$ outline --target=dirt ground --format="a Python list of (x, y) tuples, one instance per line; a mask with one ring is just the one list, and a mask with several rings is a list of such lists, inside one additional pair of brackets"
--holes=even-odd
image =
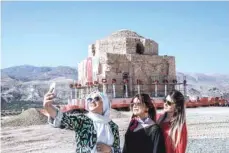
[[(54, 128), (46, 123), (46, 119), (41, 116), (37, 115), (35, 109), (31, 109), (25, 112), (16, 117), (5, 117), (1, 118), (1, 152), (4, 153), (74, 153), (75, 147), (74, 132), (69, 130)], [(187, 109), (188, 140), (187, 152), (194, 153), (200, 153), (204, 152), (209, 153), (229, 153), (229, 107), (212, 107), (210, 108), (197, 108)], [(121, 148), (124, 141), (124, 136), (129, 120), (131, 113), (129, 112), (119, 112), (112, 109), (111, 116), (113, 120), (119, 125), (119, 129), (121, 138)], [(39, 121), (38, 117), (41, 118)]]

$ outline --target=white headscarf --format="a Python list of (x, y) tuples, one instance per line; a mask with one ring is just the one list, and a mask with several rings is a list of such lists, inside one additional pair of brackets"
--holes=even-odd
[[(88, 109), (88, 103), (87, 99), (89, 98), (93, 98), (97, 96), (98, 96), (102, 99), (103, 107), (103, 111), (102, 115), (99, 115), (104, 117), (102, 118), (106, 118), (109, 119), (110, 114), (110, 110), (111, 106), (110, 107), (110, 102), (107, 95), (103, 93), (98, 91), (95, 91), (91, 93), (86, 97), (86, 104), (85, 102), (87, 111)], [(90, 111), (89, 112), (90, 114)]]
[[(107, 95), (101, 92), (96, 91), (91, 93), (86, 97), (86, 108), (88, 111), (88, 104), (87, 99), (89, 98), (93, 98), (97, 96), (98, 96), (102, 99), (103, 105), (103, 111), (102, 115), (95, 113), (89, 111), (89, 112), (87, 115), (89, 118), (93, 120), (94, 127), (97, 132), (97, 142), (104, 143), (108, 145), (112, 146), (112, 145), (114, 141), (114, 136), (109, 125), (109, 122), (112, 120), (109, 118), (110, 114), (110, 103), (108, 98)], [(96, 153), (96, 145), (91, 152), (92, 153)]]

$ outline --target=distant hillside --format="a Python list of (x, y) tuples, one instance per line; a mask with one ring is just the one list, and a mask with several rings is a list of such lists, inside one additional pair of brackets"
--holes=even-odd
[(7, 75), (12, 79), (19, 80), (25, 82), (36, 80), (41, 80), (39, 81), (46, 80), (50, 80), (59, 77), (69, 78), (73, 79), (77, 79), (78, 73), (79, 72), (75, 69), (70, 67), (65, 66), (53, 67), (37, 67), (28, 65), (24, 65), (22, 66), (17, 66), (4, 69), (2, 69), (2, 73), (5, 75)]
[(49, 86), (53, 81), (57, 82), (57, 87), (56, 87), (58, 91), (57, 100), (64, 102), (66, 102), (70, 92), (69, 89), (69, 82), (72, 82), (73, 79), (76, 80), (78, 75), (78, 73), (77, 69), (65, 66), (53, 67), (38, 67), (27, 65), (22, 65), (24, 66), (19, 66), (7, 68), (1, 70), (1, 92), (2, 90), (1, 98), (5, 100), (3, 101), (10, 102), (27, 101), (40, 102), (44, 99), (42, 98), (49, 88)]
[[(44, 94), (47, 92), (50, 83), (54, 81), (57, 82), (57, 101), (63, 102), (67, 102), (67, 98), (68, 98), (70, 94), (70, 90), (68, 85), (72, 80), (72, 79), (76, 80), (78, 75), (77, 69), (65, 66), (53, 67), (38, 67), (26, 65), (22, 66), (19, 66), (7, 68), (1, 70), (1, 92), (2, 90), (1, 99), (3, 104), (11, 102), (24, 101), (31, 101), (40, 103), (43, 99)], [(177, 72), (177, 77), (179, 81), (183, 80), (183, 76), (185, 75), (188, 83), (187, 90), (188, 95), (192, 98), (206, 96), (229, 96), (229, 75), (210, 74), (194, 73), (185, 73)]]
[(182, 80), (184, 75), (186, 77), (188, 85), (187, 87), (188, 91), (188, 95), (191, 96), (195, 97), (198, 96), (202, 97), (203, 96), (223, 96), (227, 95), (228, 92), (229, 94), (229, 75), (212, 74), (194, 73), (184, 73), (178, 72), (177, 74), (178, 80)]

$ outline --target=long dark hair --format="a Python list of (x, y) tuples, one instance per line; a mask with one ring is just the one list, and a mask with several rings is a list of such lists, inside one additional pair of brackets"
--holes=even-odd
[[(156, 121), (156, 110), (152, 102), (152, 100), (148, 94), (142, 93), (143, 94), (138, 94), (133, 97), (131, 101), (131, 105), (136, 97), (137, 98), (138, 98), (140, 102), (145, 104), (145, 105), (148, 109), (148, 114), (149, 118), (150, 118), (154, 121)], [(132, 118), (136, 116), (132, 115)], [(131, 110), (134, 108), (130, 107)]]
[[(184, 124), (186, 121), (185, 104), (185, 98), (181, 92), (176, 90), (174, 90), (167, 95), (170, 96), (172, 101), (175, 103), (175, 109), (173, 113), (172, 118), (170, 122), (171, 122), (171, 127), (169, 133), (170, 137), (172, 140), (174, 146), (176, 147), (180, 141), (182, 129)], [(167, 113), (165, 113), (158, 121), (159, 125), (160, 124), (166, 119)]]

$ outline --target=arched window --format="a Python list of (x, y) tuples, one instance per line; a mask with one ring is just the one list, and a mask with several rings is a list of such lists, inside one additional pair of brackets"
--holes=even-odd
[(144, 47), (142, 43), (137, 43), (136, 46), (136, 53), (139, 54), (143, 54), (144, 52)]
[(95, 56), (95, 50), (92, 50), (92, 55)]
[(95, 56), (95, 45), (93, 43), (92, 48), (92, 55)]
[(129, 77), (129, 73), (127, 72), (123, 72), (123, 79), (128, 79)]

